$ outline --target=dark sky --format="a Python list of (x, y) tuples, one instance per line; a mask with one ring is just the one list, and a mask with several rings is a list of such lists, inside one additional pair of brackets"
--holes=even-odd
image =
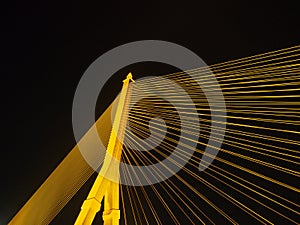
[[(113, 48), (132, 41), (151, 39), (170, 41), (191, 49), (209, 64), (217, 63), (292, 46), (299, 44), (300, 37), (298, 28), (300, 20), (299, 8), (291, 3), (298, 1), (266, 1), (258, 3), (251, 1), (196, 1), (192, 3), (188, 1), (163, 1), (146, 3), (142, 1), (131, 3), (127, 1), (98, 1), (98, 5), (88, 1), (48, 1), (17, 1), (3, 8), (2, 19), (3, 25), (1, 30), (2, 42), (2, 108), (3, 116), (1, 160), (0, 224), (6, 224), (64, 157), (75, 144), (72, 129), (71, 117), (73, 96), (77, 85), (82, 75), (89, 65), (100, 55)], [(104, 93), (112, 98), (119, 90), (121, 83), (117, 82), (112, 87), (110, 93)], [(103, 105), (107, 105), (110, 100), (104, 100)]]

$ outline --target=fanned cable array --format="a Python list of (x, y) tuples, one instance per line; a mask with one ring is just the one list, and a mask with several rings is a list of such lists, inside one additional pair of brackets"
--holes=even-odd
[[(133, 179), (142, 182), (148, 178), (150, 183), (156, 178), (165, 177), (164, 172), (173, 170), (172, 165), (183, 159), (188, 160), (186, 165), (173, 177), (152, 185), (136, 187), (122, 186), (124, 220), (124, 224), (224, 224), (228, 223), (239, 224), (298, 224), (300, 220), (299, 166), (300, 124), (299, 90), (300, 80), (300, 48), (297, 46), (290, 48), (218, 64), (208, 67), (145, 79), (133, 83), (131, 99), (135, 104), (130, 107), (128, 124), (126, 131), (123, 155), (123, 161), (139, 168), (148, 168), (138, 174), (129, 170), (128, 167), (120, 166), (126, 180)], [(211, 71), (217, 79), (223, 93), (226, 106), (226, 132), (224, 137), (217, 134), (223, 132), (222, 128), (212, 130), (216, 134), (212, 143), (222, 143), (215, 157), (204, 151), (209, 142), (212, 122), (210, 105), (204, 93), (198, 84), (210, 85), (210, 79), (206, 79)], [(173, 161), (159, 169), (148, 166), (152, 164), (159, 163), (170, 155), (177, 146), (178, 150)], [(184, 138), (196, 143), (196, 149), (191, 158), (186, 158), (189, 147), (184, 140), (180, 140), (184, 133), (189, 134)], [(214, 159), (207, 169), (200, 172), (198, 168), (200, 161), (205, 159), (203, 154)], [(180, 91), (172, 88), (172, 82), (184, 88)], [(170, 84), (162, 84), (162, 78), (171, 80)], [(188, 102), (185, 93), (189, 95), (193, 102)], [(184, 125), (181, 121), (182, 117), (188, 120)], [(211, 90), (218, 89), (212, 85)], [(195, 120), (199, 120), (200, 128)], [(164, 121), (158, 121), (158, 116)], [(197, 107), (193, 112), (192, 107)], [(212, 110), (218, 111), (218, 107)]]

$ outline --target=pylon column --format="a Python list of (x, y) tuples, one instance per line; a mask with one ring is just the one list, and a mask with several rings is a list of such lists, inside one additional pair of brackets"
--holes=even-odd
[(104, 199), (104, 210), (103, 215), (104, 225), (118, 225), (120, 217), (119, 200), (119, 163), (121, 158), (124, 135), (124, 129), (127, 119), (126, 114), (127, 112), (125, 107), (129, 97), (128, 87), (130, 81), (134, 82), (131, 73), (129, 73), (123, 83), (122, 91), (121, 92), (116, 113), (114, 120), (112, 129), (103, 165), (91, 190), (87, 198), (82, 205), (81, 210), (74, 225), (91, 225), (97, 212), (100, 210), (103, 197)]

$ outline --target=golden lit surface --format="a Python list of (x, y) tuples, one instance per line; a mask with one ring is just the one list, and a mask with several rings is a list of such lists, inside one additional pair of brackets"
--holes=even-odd
[[(224, 139), (215, 138), (214, 142), (222, 142), (223, 144), (213, 162), (208, 168), (200, 173), (198, 167), (203, 155), (212, 157), (209, 153), (205, 153), (202, 147), (207, 145), (211, 130), (210, 108), (202, 91), (196, 87), (193, 80), (183, 72), (165, 75), (162, 77), (174, 80), (182, 85), (194, 101), (201, 126), (200, 134), (191, 119), (188, 129), (193, 141), (198, 142), (196, 152), (179, 174), (175, 174), (172, 178), (154, 185), (135, 187), (120, 185), (99, 175), (75, 224), (91, 224), (103, 198), (105, 210), (103, 216), (105, 224), (119, 224), (119, 210), (119, 198), (120, 193), (122, 224), (163, 224), (164, 219), (159, 212), (164, 210), (166, 216), (175, 224), (182, 224), (182, 218), (190, 223), (203, 224), (216, 224), (208, 211), (213, 211), (217, 217), (222, 218), (228, 223), (238, 224), (236, 216), (228, 211), (227, 206), (239, 210), (246, 216), (253, 218), (256, 222), (264, 224), (276, 224), (271, 215), (276, 215), (288, 223), (297, 224), (300, 213), (300, 207), (294, 196), (299, 195), (300, 189), (288, 183), (288, 179), (299, 179), (299, 130), (300, 122), (299, 97), (300, 74), (299, 46), (293, 47), (219, 64), (213, 65), (208, 68), (198, 68), (188, 72), (199, 76), (199, 81), (204, 82), (209, 69), (213, 71), (223, 91), (227, 110), (226, 134)], [(149, 129), (156, 140), (166, 139), (159, 147), (143, 153), (131, 150), (145, 148), (129, 132), (128, 128), (123, 130), (122, 112), (127, 100), (133, 101), (145, 93), (164, 93), (179, 103), (184, 110), (189, 107), (180, 93), (171, 91), (168, 87), (160, 85), (158, 77), (131, 83), (130, 99), (121, 93), (117, 112), (111, 133), (110, 116), (110, 108), (105, 112), (95, 124), (104, 143), (108, 143), (107, 158), (111, 159), (110, 155), (128, 164), (141, 165), (153, 164), (168, 156), (176, 146), (183, 146), (178, 158), (185, 158), (185, 146), (178, 141), (181, 125), (171, 104), (163, 101), (155, 96), (139, 103), (126, 117), (130, 124), (130, 128), (138, 136), (146, 139), (149, 135)], [(93, 171), (81, 156), (79, 149), (75, 147), (13, 219), (9, 224), (49, 224), (56, 215), (91, 175)], [(162, 136), (161, 132), (163, 124), (149, 121), (158, 114), (167, 118), (168, 136)], [(119, 170), (111, 170), (110, 160), (105, 160), (101, 171), (110, 171), (113, 180), (119, 176)], [(208, 197), (208, 192), (213, 193), (226, 201), (226, 207), (217, 204)], [(87, 133), (82, 140), (88, 145), (93, 143), (93, 137)], [(126, 179), (133, 179), (124, 167), (120, 165), (120, 171), (124, 174)], [(164, 171), (148, 171), (159, 177), (164, 175)], [(122, 140), (117, 141), (117, 137), (124, 137), (125, 146), (122, 151)], [(185, 118), (192, 118), (190, 112), (186, 110)], [(196, 201), (201, 202), (206, 208), (200, 207)], [(201, 185), (201, 189), (195, 185), (196, 180)], [(119, 135), (115, 134), (121, 131), (125, 133)], [(148, 110), (151, 104), (156, 106)], [(171, 208), (176, 207), (176, 214)], [(263, 208), (267, 213), (261, 212)], [(127, 90), (123, 87), (122, 92)]]
[[(97, 178), (87, 198), (81, 207), (81, 211), (75, 223), (77, 225), (82, 225), (80, 224), (88, 225), (92, 223), (96, 214), (100, 209), (102, 200), (104, 197), (104, 206), (103, 219), (105, 225), (118, 225), (120, 217), (119, 202), (119, 169), (118, 165), (112, 165), (116, 163), (111, 159), (114, 158), (118, 161), (120, 160), (122, 152), (122, 147), (124, 132), (120, 127), (125, 127), (121, 124), (126, 120), (126, 114), (123, 112), (127, 110), (124, 107), (129, 99), (128, 94), (128, 86), (130, 81), (133, 81), (131, 72), (123, 82), (122, 90), (119, 98), (118, 105), (110, 137), (108, 144), (106, 156), (104, 160), (103, 165)], [(109, 181), (108, 177), (111, 178)]]

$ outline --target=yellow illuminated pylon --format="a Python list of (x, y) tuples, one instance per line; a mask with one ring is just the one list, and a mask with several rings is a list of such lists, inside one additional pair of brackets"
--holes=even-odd
[(108, 144), (105, 158), (101, 169), (92, 188), (91, 189), (87, 198), (83, 203), (81, 210), (74, 225), (91, 225), (97, 212), (100, 210), (103, 197), (104, 199), (104, 210), (103, 215), (104, 225), (118, 225), (120, 217), (119, 202), (119, 163), (122, 151), (122, 145), (124, 137), (124, 125), (126, 121), (126, 108), (125, 110), (126, 103), (129, 99), (129, 89), (128, 89), (130, 81), (133, 81), (131, 72), (123, 82), (122, 90), (120, 95), (116, 113), (110, 137)]

